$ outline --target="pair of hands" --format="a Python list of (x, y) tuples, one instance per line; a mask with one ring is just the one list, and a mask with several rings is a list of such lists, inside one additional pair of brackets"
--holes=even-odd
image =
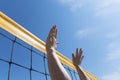
[[(55, 50), (55, 47), (56, 49), (58, 42), (57, 44), (57, 39), (56, 41), (58, 31), (56, 27), (56, 25), (54, 25), (50, 31), (46, 41), (46, 49), (48, 52), (52, 52), (50, 51)], [(76, 52), (76, 54), (72, 53), (72, 60), (74, 65), (76, 66), (81, 64), (82, 60), (84, 57), (82, 54), (83, 52), (81, 48), (79, 51), (77, 47)]]

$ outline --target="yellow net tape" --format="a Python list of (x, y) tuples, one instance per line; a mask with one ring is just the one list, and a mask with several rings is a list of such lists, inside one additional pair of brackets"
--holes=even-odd
[[(1, 11), (0, 13), (0, 28), (4, 29), (5, 30), (11, 34), (17, 37), (30, 45), (37, 49), (46, 54), (45, 46), (45, 42), (44, 42), (40, 39), (38, 38), (30, 32), (14, 21), (3, 13)], [(73, 64), (72, 65), (72, 61), (60, 53), (61, 52), (56, 51), (57, 54), (61, 62), (62, 63), (71, 68), (74, 70), (75, 70), (75, 68)], [(87, 74), (92, 80), (98, 80), (95, 76), (88, 72), (89, 71), (84, 70)]]

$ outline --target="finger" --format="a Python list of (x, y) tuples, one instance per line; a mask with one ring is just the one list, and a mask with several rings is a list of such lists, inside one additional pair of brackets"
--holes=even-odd
[(76, 58), (78, 55), (78, 48), (76, 48)]
[(56, 31), (56, 25), (53, 25), (53, 33), (57, 32)]
[(80, 47), (79, 54), (80, 59), (83, 53), (82, 47), (81, 49)]
[(81, 62), (83, 60), (84, 56), (82, 56), (81, 58)]
[(54, 26), (53, 26), (50, 31), (49, 33), (50, 35), (53, 31), (54, 30)]
[(53, 29), (50, 36), (54, 36), (56, 38), (57, 37), (57, 33), (58, 31), (56, 25), (55, 26), (54, 24)]
[(58, 30), (56, 26), (56, 29), (55, 34), (56, 32), (55, 37), (56, 38), (57, 38)]
[(80, 65), (81, 64), (84, 57), (85, 56), (82, 56), (80, 61)]
[(74, 53), (72, 53), (72, 58), (74, 61), (75, 58)]
[(58, 31), (56, 25), (54, 25), (54, 28), (53, 33), (52, 33), (55, 38), (57, 37), (57, 33)]
[[(57, 39), (54, 40), (55, 37), (57, 36), (56, 33), (57, 32), (56, 29), (57, 29), (55, 24), (51, 29), (48, 36), (46, 40), (46, 46), (52, 46), (56, 40)], [(53, 38), (53, 37), (54, 37), (54, 38)]]
[(51, 36), (55, 35), (56, 24), (55, 26), (54, 24), (50, 31), (48, 36), (50, 37)]

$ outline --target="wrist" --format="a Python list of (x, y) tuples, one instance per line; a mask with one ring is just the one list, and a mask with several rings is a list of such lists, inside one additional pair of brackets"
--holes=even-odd
[(80, 66), (80, 65), (74, 65), (77, 70), (82, 68)]
[(80, 65), (76, 64), (73, 63), (74, 66), (77, 67)]
[(80, 66), (78, 65), (73, 65), (77, 68)]
[(56, 51), (55, 48), (51, 47), (47, 48), (46, 49), (47, 53), (54, 53)]

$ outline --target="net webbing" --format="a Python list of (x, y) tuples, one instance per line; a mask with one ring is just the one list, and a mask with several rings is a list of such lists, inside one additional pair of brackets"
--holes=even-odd
[[(2, 33), (6, 33), (2, 31), (0, 34), (1, 35), (8, 39), (8, 40), (12, 41), (12, 43), (11, 50), (9, 50), (11, 53), (8, 52), (9, 54), (6, 56), (10, 56), (10, 59), (5, 60), (7, 59), (0, 58), (0, 60), (9, 64), (8, 67), (9, 67), (8, 72), (8, 80), (9, 80), (11, 72), (12, 72), (11, 69), (12, 66), (15, 67), (15, 65), (22, 68), (29, 70), (29, 72), (28, 70), (30, 76), (30, 80), (32, 80), (32, 78), (36, 80), (37, 80), (36, 77), (32, 77), (37, 73), (43, 74), (41, 76), (44, 74), (45, 75), (45, 79), (41, 79), (43, 80), (47, 79), (51, 79), (50, 78), (47, 67), (47, 59), (46, 54), (42, 54), (45, 53), (46, 53), (45, 47), (45, 43), (41, 40), (35, 36), (27, 30), (17, 23), (5, 15), (1, 12), (0, 13), (0, 27), (6, 31), (10, 33), (8, 37), (7, 35), (9, 34), (6, 35)], [(66, 69), (68, 71), (72, 78), (74, 80), (74, 79), (77, 80), (78, 76), (75, 70), (75, 68), (70, 60), (59, 52), (57, 51), (56, 50), (57, 55), (59, 58), (61, 62)], [(97, 78), (90, 73), (85, 70), (84, 70), (87, 74), (92, 80), (98, 80)], [(19, 54), (19, 57), (15, 58), (14, 59), (14, 55), (16, 55), (16, 52), (18, 56)], [(5, 48), (0, 48), (4, 51), (6, 51), (7, 51), (5, 46)], [(38, 55), (42, 58), (35, 58), (37, 57), (39, 57), (37, 56), (36, 55)], [(24, 53), (30, 53), (28, 54), (30, 55), (26, 54), (22, 55)], [(18, 64), (20, 63), (24, 63), (24, 65)], [(24, 49), (22, 48), (27, 49), (25, 50), (20, 50), (22, 49)], [(0, 56), (3, 55), (2, 52)], [(20, 46), (22, 47), (18, 47), (18, 45)], [(12, 68), (12, 70), (14, 69), (16, 68)], [(24, 76), (18, 75), (22, 77)], [(14, 39), (13, 36), (11, 35), (14, 35)], [(25, 51), (27, 50), (28, 51), (27, 52)], [(12, 55), (9, 55), (10, 53)], [(4, 41), (2, 38), (1, 39)], [(35, 55), (36, 56), (36, 57), (34, 57)], [(37, 61), (35, 60), (38, 59)], [(26, 61), (29, 60), (31, 61)], [(23, 72), (22, 75), (24, 72), (23, 70)], [(27, 59), (25, 60), (23, 59)], [(1, 77), (1, 73), (0, 75)], [(12, 39), (11, 37), (12, 36)], [(25, 44), (22, 44), (23, 43)], [(7, 46), (8, 48), (8, 45)], [(19, 48), (16, 48), (17, 47)], [(21, 52), (22, 51), (24, 52)], [(4, 53), (5, 54), (6, 52)], [(23, 58), (20, 58), (21, 57)], [(26, 58), (27, 57), (29, 58)], [(16, 60), (17, 59), (19, 60)], [(14, 61), (15, 60), (17, 61)], [(28, 64), (30, 65), (27, 65)], [(41, 64), (43, 65), (40, 65)]]
[[(23, 42), (19, 39), (9, 34), (5, 31), (1, 29), (0, 30), (0, 40), (1, 38), (0, 42), (1, 46), (0, 47), (0, 80), (50, 80), (49, 71), (48, 72), (47, 62), (47, 58), (45, 54), (37, 50), (31, 46)], [(63, 65), (70, 75), (72, 79), (73, 80), (79, 80), (77, 72), (64, 65)], [(7, 50), (9, 51), (6, 51)]]

